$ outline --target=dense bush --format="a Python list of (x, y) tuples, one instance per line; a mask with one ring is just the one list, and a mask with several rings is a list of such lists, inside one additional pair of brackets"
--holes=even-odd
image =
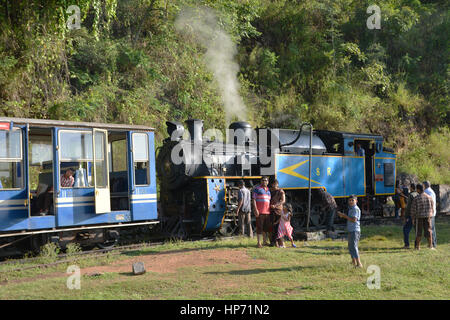
[(80, 30), (67, 30), (67, 2), (62, 0), (25, 2), (4, 0), (0, 9), (0, 115), (11, 116), (145, 124), (156, 128), (158, 144), (165, 136), (165, 119), (185, 120), (190, 117), (204, 119), (206, 128), (217, 127), (223, 129), (227, 124), (218, 85), (203, 59), (206, 49), (175, 30), (174, 21), (185, 6), (205, 6), (215, 9), (221, 27), (228, 32), (239, 48), (235, 59), (240, 65), (239, 79), (241, 95), (248, 108), (247, 119), (255, 126), (275, 126), (295, 128), (305, 121), (313, 123), (315, 128), (383, 134), (387, 146), (395, 149), (399, 156), (399, 169), (436, 182), (450, 183), (449, 169), (450, 157), (448, 150), (450, 113), (449, 108), (449, 6), (447, 1), (381, 0), (377, 2), (381, 9), (381, 30), (370, 30), (366, 27), (367, 9), (372, 1), (334, 0), (291, 1), (248, 0), (244, 1), (220, 0), (80, 0), (73, 2), (80, 7), (82, 21)]

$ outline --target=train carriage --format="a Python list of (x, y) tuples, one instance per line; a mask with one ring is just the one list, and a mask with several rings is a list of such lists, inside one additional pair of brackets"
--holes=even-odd
[(145, 126), (12, 118), (0, 118), (0, 248), (6, 248), (11, 243), (27, 237), (46, 239), (50, 236), (61, 244), (76, 241), (82, 244), (97, 244), (101, 246), (115, 242), (120, 227), (151, 224), (158, 223), (157, 207), (155, 161), (154, 129)]

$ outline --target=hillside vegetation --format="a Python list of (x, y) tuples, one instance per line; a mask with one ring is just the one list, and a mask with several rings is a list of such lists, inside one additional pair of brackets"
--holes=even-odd
[[(237, 49), (234, 59), (239, 65), (238, 78), (241, 96), (247, 108), (245, 119), (255, 126), (269, 126), (297, 128), (301, 122), (308, 121), (317, 129), (341, 130), (382, 134), (385, 138), (386, 146), (394, 148), (399, 157), (399, 171), (415, 174), (421, 179), (429, 179), (434, 183), (450, 183), (450, 164), (449, 56), (450, 13), (448, 1), (390, 0), (365, 1), (345, 0), (278, 1), (262, 0), (78, 0), (24, 1), (0, 0), (0, 115), (37, 118), (145, 124), (156, 128), (158, 144), (165, 138), (165, 120), (205, 119), (205, 128), (224, 128), (227, 124), (219, 86), (204, 58), (206, 49), (189, 35), (176, 30), (175, 21), (184, 8), (203, 6), (211, 8), (218, 18), (219, 24), (230, 36)], [(381, 8), (381, 29), (369, 29), (365, 23), (371, 15), (366, 8), (375, 3)], [(67, 12), (68, 6), (76, 4), (80, 9), (81, 24), (79, 29), (70, 30), (66, 25), (73, 12)]]

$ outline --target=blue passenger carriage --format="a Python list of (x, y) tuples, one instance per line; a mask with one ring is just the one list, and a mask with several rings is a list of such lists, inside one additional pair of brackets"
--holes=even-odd
[(8, 248), (11, 243), (19, 243), (21, 239), (30, 238), (38, 245), (50, 238), (63, 246), (69, 242), (74, 241), (84, 244), (104, 246), (115, 242), (121, 227), (152, 224), (157, 222), (157, 200), (156, 191), (154, 129), (145, 126), (12, 118), (0, 118), (0, 248)]

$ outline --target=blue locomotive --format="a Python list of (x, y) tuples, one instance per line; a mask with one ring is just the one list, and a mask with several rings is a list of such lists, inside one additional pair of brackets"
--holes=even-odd
[(31, 244), (38, 247), (49, 240), (57, 241), (61, 246), (73, 241), (86, 245), (110, 246), (116, 242), (120, 227), (144, 225), (157, 223), (157, 206), (155, 162), (154, 128), (143, 126), (13, 118), (0, 118), (0, 248), (7, 250), (11, 244), (27, 247)]
[(369, 212), (381, 215), (387, 196), (394, 194), (396, 177), (396, 156), (393, 151), (383, 146), (383, 136), (377, 135), (316, 130), (310, 134), (304, 130), (264, 128), (253, 129), (248, 122), (232, 122), (225, 138), (203, 134), (203, 120), (187, 120), (188, 133), (180, 122), (167, 122), (169, 136), (165, 141), (158, 156), (157, 167), (161, 187), (160, 202), (164, 218), (171, 227), (177, 226), (176, 233), (208, 233), (220, 230), (232, 229), (236, 226), (237, 188), (237, 181), (243, 179), (250, 188), (259, 182), (261, 176), (266, 175), (277, 179), (281, 188), (285, 190), (287, 201), (292, 204), (294, 211), (293, 226), (298, 229), (307, 226), (308, 191), (312, 190), (312, 203), (309, 222), (317, 228), (323, 225), (325, 217), (318, 195), (317, 189), (323, 187), (338, 200), (339, 206), (345, 206), (345, 198), (352, 194), (359, 196), (363, 212)]

